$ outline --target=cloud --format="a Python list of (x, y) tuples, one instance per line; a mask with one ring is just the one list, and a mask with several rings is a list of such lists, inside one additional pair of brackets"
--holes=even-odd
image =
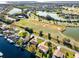
[(3, 1), (0, 1), (0, 4), (6, 4), (6, 2), (5, 1), (1, 2)]

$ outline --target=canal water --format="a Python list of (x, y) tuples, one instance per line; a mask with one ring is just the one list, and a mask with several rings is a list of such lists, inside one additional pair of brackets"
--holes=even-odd
[(34, 58), (35, 56), (35, 55), (27, 51), (23, 50), (22, 49), (17, 47), (13, 44), (10, 44), (4, 37), (0, 37), (0, 52), (4, 53), (3, 54), (3, 58)]
[(79, 41), (79, 28), (70, 27), (72, 28), (69, 27), (65, 29), (67, 30), (63, 32), (65, 35), (73, 38), (78, 41)]

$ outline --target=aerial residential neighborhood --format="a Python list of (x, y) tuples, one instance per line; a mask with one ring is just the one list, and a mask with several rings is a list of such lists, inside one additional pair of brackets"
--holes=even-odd
[(3, 58), (79, 58), (79, 13), (79, 1), (74, 1), (76, 2), (70, 1), (64, 1), (44, 2), (28, 1), (7, 1), (6, 4), (0, 4), (0, 57)]

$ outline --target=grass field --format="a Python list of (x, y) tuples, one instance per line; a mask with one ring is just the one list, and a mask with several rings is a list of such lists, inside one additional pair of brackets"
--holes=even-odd
[[(43, 31), (43, 34), (44, 32), (47, 36), (48, 33), (51, 33), (51, 36), (54, 32), (54, 34), (58, 32), (58, 31), (61, 31), (65, 28), (62, 26), (51, 24), (49, 24), (41, 22), (35, 20), (23, 19), (18, 22), (15, 22), (14, 24), (19, 26), (32, 28), (34, 32), (40, 33), (38, 32)], [(59, 29), (60, 29), (61, 30), (59, 30)]]

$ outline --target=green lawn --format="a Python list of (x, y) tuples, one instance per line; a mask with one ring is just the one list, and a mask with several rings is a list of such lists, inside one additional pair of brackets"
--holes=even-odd
[[(22, 19), (19, 21), (14, 23), (15, 25), (24, 27), (28, 27), (32, 29), (33, 29), (34, 34), (39, 35), (39, 32), (42, 31), (44, 35), (42, 36), (46, 39), (48, 39), (48, 35), (47, 37), (48, 33), (51, 33), (51, 36), (53, 37), (57, 36), (54, 34), (58, 33), (58, 30), (55, 28), (61, 27), (59, 28), (64, 28), (60, 26), (58, 26), (54, 25), (56, 26), (52, 25), (48, 25), (48, 24), (37, 21), (32, 20), (34, 21), (28, 19), (24, 19), (26, 20)], [(49, 27), (46, 27), (47, 26)]]
[[(18, 22), (14, 24), (21, 26), (26, 27), (26, 26), (33, 29), (35, 31), (39, 33), (39, 31), (43, 31), (43, 33), (54, 33), (59, 32), (57, 30), (52, 27), (51, 26), (47, 28), (48, 27), (45, 27), (43, 26), (48, 24), (45, 24), (38, 21), (32, 21), (27, 19), (27, 21), (23, 19)], [(50, 25), (48, 25), (48, 26), (49, 26)], [(53, 26), (53, 25), (52, 24), (52, 26)]]
[(39, 39), (37, 39), (38, 44), (39, 44), (43, 42), (43, 40)]
[(40, 57), (42, 57), (42, 53), (38, 51), (40, 50), (38, 48), (36, 51), (36, 55)]
[(67, 55), (66, 58), (74, 58), (75, 56), (74, 55), (75, 53), (63, 48), (62, 49), (62, 50), (65, 54), (68, 53), (68, 57)]
[(21, 39), (20, 39), (15, 43), (21, 46), (19, 47), (22, 47), (23, 40)]

